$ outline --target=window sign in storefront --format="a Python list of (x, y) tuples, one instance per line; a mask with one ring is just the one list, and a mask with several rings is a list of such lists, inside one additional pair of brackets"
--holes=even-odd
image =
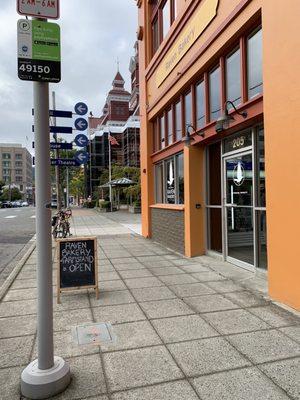
[(169, 204), (175, 204), (175, 181), (174, 164), (174, 160), (173, 158), (166, 162), (166, 173), (167, 177), (166, 182), (166, 202)]
[(236, 135), (230, 137), (224, 140), (224, 153), (226, 153), (239, 150), (248, 147), (252, 145), (252, 136), (251, 131), (246, 131), (248, 132), (242, 132)]
[(184, 181), (183, 158), (183, 153), (180, 153), (159, 163), (155, 165), (155, 191), (156, 195), (155, 200), (156, 203), (179, 204), (184, 204)]

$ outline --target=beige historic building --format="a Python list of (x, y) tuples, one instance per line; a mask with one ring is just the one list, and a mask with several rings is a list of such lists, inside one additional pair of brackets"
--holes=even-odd
[(28, 200), (31, 198), (33, 182), (32, 157), (28, 150), (20, 144), (0, 143), (0, 180), (4, 181), (6, 185), (10, 185), (17, 186), (23, 194), (23, 199)]

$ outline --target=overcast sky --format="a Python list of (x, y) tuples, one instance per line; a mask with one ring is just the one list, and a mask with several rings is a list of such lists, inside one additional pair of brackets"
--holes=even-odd
[[(134, 0), (61, 0), (60, 20), (56, 21), (61, 26), (62, 58), (62, 79), (60, 83), (50, 85), (50, 94), (54, 89), (56, 93), (56, 108), (63, 110), (72, 110), (76, 102), (81, 101), (86, 102), (95, 116), (99, 116), (103, 107), (105, 98), (117, 70), (117, 58), (120, 63), (120, 70), (126, 82), (125, 86), (129, 89), (130, 85), (128, 68), (130, 59), (134, 52), (133, 46), (136, 38), (137, 22), (137, 8)], [(32, 120), (31, 111), (33, 102), (32, 83), (19, 80), (17, 76), (17, 20), (22, 18), (16, 11), (16, 0), (1, 0), (0, 16), (0, 142), (21, 143), (32, 152), (31, 145), (33, 138), (31, 131)], [(63, 125), (70, 121), (65, 120)]]

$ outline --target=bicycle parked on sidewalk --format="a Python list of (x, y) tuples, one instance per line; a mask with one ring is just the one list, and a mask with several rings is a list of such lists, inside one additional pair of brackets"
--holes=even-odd
[(70, 229), (70, 224), (69, 220), (72, 216), (72, 212), (70, 208), (67, 208), (69, 209), (58, 211), (52, 218), (52, 227), (53, 225), (52, 235), (54, 239), (59, 238), (66, 238), (67, 236), (71, 236)]

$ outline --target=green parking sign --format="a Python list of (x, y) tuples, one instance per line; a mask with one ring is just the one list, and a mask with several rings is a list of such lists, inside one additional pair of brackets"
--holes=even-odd
[(61, 63), (60, 32), (60, 28), (58, 24), (40, 21), (38, 20), (28, 20), (22, 19), (18, 21), (18, 77), (23, 80), (47, 82), (59, 82), (61, 79)]

